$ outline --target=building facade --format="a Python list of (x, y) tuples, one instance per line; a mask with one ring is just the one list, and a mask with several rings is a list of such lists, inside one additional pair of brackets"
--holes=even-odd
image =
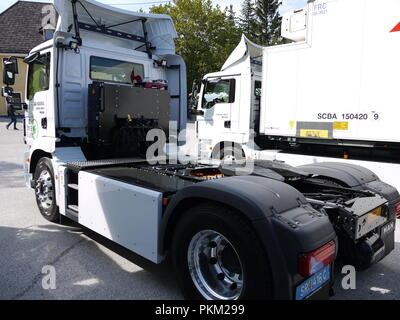
[[(52, 5), (48, 3), (25, 1), (19, 1), (0, 14), (0, 30), (3, 30), (0, 34), (0, 76), (3, 72), (3, 59), (13, 56), (18, 58), (19, 73), (16, 77), (16, 81), (13, 87), (15, 94), (14, 99), (21, 99), (21, 102), (24, 102), (26, 96), (25, 89), (27, 74), (27, 65), (23, 62), (23, 58), (28, 55), (32, 48), (45, 41), (44, 28), (48, 28), (50, 23), (55, 26), (56, 19), (52, 19), (50, 15), (54, 9)], [(6, 101), (4, 97), (0, 97), (0, 115), (7, 115)], [(1, 86), (4, 86), (2, 76), (1, 77)]]

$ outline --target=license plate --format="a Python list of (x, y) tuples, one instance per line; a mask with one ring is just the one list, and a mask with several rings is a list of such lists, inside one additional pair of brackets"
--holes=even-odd
[(330, 280), (330, 266), (328, 265), (306, 280), (296, 288), (296, 300), (301, 300), (307, 297), (314, 292), (324, 285), (326, 282)]
[(323, 130), (305, 129), (300, 129), (300, 137), (317, 138), (326, 138), (326, 140), (329, 136), (329, 131), (327, 130)]

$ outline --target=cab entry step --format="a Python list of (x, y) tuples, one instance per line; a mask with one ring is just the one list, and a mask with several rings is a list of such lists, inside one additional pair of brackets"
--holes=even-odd
[(68, 188), (75, 189), (73, 190), (78, 190), (78, 185), (76, 184), (68, 184)]
[(69, 209), (77, 213), (79, 212), (79, 209), (77, 205), (68, 205), (68, 209)]

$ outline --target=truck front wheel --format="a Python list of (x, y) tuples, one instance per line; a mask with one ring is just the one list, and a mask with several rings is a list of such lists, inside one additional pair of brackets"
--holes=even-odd
[(55, 222), (59, 220), (59, 211), (56, 203), (55, 190), (55, 185), (54, 174), (51, 161), (47, 158), (41, 158), (38, 163), (36, 167), (34, 175), (35, 185), (35, 195), (37, 204), (40, 212), (44, 218), (51, 222)]
[(243, 148), (238, 144), (237, 144), (230, 142), (224, 142), (219, 145), (218, 145), (213, 149), (211, 157), (214, 159), (225, 161), (230, 161), (234, 162), (235, 161), (240, 162), (244, 161), (246, 157)]
[(267, 299), (272, 297), (271, 274), (267, 257), (253, 231), (243, 219), (236, 212), (222, 205), (211, 203), (205, 203), (192, 208), (184, 214), (177, 226), (173, 240), (172, 247), (173, 260), (179, 283), (186, 298), (191, 299), (222, 300), (253, 299)]

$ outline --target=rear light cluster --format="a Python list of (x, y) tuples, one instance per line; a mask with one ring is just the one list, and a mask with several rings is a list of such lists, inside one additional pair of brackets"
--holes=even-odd
[(400, 202), (399, 202), (395, 204), (396, 217), (399, 218), (400, 218)]
[(302, 254), (299, 259), (299, 273), (304, 277), (309, 277), (330, 264), (334, 261), (336, 253), (336, 245), (334, 241), (330, 241), (329, 243), (318, 249), (310, 253)]

